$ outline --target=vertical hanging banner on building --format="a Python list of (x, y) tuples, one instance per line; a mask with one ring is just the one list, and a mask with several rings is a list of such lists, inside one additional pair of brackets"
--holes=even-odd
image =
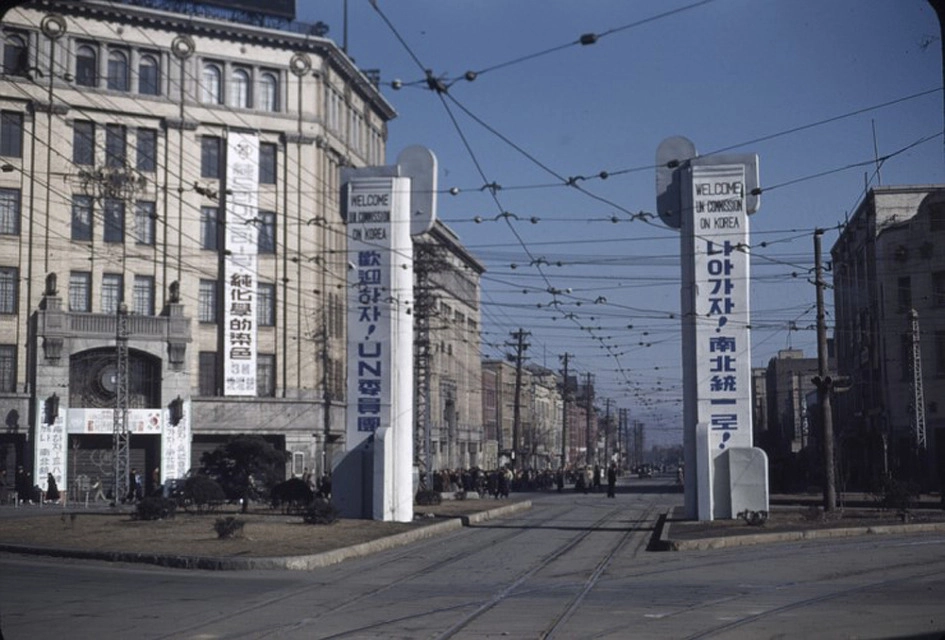
[(749, 321), (749, 235), (746, 202), (745, 165), (725, 165), (705, 166), (693, 165), (692, 170), (692, 188), (695, 279), (695, 340), (698, 422), (708, 425), (711, 449), (716, 456), (730, 447), (750, 447), (752, 443), (751, 402), (750, 398), (751, 376)]
[(43, 490), (47, 490), (47, 482), (48, 474), (52, 473), (58, 487), (66, 487), (65, 481), (67, 476), (67, 446), (66, 421), (61, 410), (58, 416), (52, 419), (46, 414), (46, 404), (42, 399), (38, 399), (36, 411), (38, 422), (35, 432), (33, 476), (32, 482)]
[(191, 414), (191, 404), (189, 400), (183, 403), (182, 417), (177, 425), (172, 424), (170, 418), (170, 411), (166, 409), (163, 412), (163, 436), (161, 450), (161, 477), (163, 481), (182, 480), (187, 474), (191, 467), (190, 447), (191, 443), (191, 428), (189, 419)]
[(227, 137), (225, 217), (225, 259), (223, 291), (224, 325), (224, 395), (229, 396), (256, 396), (256, 356), (257, 334), (256, 316), (258, 229), (257, 201), (259, 144), (257, 135), (232, 131)]

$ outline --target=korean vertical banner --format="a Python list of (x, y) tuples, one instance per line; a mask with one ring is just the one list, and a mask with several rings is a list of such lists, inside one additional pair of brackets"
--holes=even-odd
[(258, 231), (259, 218), (257, 214), (258, 168), (259, 145), (257, 135), (232, 131), (227, 138), (225, 218), (225, 260), (223, 289), (224, 331), (224, 396), (256, 396), (256, 350), (257, 336), (256, 315)]
[(52, 474), (59, 488), (65, 488), (67, 475), (67, 443), (66, 420), (62, 410), (53, 420), (47, 415), (45, 401), (39, 398), (36, 406), (37, 426), (35, 431), (33, 477), (32, 484), (40, 487), (43, 491), (47, 490), (47, 482), (48, 474)]
[(708, 425), (711, 449), (716, 456), (728, 447), (752, 447), (750, 328), (749, 323), (749, 236), (744, 165), (717, 165), (713, 166), (693, 166), (692, 186), (695, 280), (695, 339), (698, 422)]
[(347, 222), (350, 287), (348, 309), (349, 354), (348, 371), (348, 416), (347, 441), (349, 450), (381, 428), (390, 426), (392, 362), (391, 325), (391, 293), (393, 236), (391, 223), (392, 197), (391, 178), (352, 181), (347, 188)]

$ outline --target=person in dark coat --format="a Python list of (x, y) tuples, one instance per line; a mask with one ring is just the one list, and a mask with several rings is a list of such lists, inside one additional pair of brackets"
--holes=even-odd
[(607, 496), (611, 498), (615, 498), (615, 489), (617, 474), (616, 464), (612, 462), (607, 471)]
[(47, 480), (46, 501), (49, 502), (58, 503), (60, 499), (60, 493), (55, 478), (51, 472), (47, 476)]
[(26, 503), (30, 502), (30, 479), (29, 474), (24, 469), (21, 464), (17, 469), (15, 477), (15, 488), (19, 501)]

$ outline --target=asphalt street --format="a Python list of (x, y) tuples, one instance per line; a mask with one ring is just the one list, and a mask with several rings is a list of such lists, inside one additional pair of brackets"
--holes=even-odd
[(310, 571), (266, 571), (210, 572), (0, 554), (0, 626), (6, 640), (56, 638), (190, 638), (764, 638), (768, 637), (845, 638), (941, 637), (945, 625), (945, 534), (886, 535), (772, 544), (706, 551), (658, 552), (647, 550), (659, 514), (681, 502), (681, 495), (658, 479), (636, 483), (610, 500), (603, 494), (531, 494), (532, 509), (394, 549)]

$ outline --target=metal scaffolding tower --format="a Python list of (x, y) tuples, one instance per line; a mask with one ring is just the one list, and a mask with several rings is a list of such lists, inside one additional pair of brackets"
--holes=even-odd
[(120, 303), (116, 315), (116, 403), (114, 411), (113, 428), (113, 449), (115, 481), (115, 494), (114, 499), (116, 503), (128, 495), (131, 488), (129, 479), (130, 463), (130, 434), (128, 428), (128, 406), (129, 402), (128, 389), (128, 314), (125, 303)]
[(911, 357), (910, 368), (912, 375), (910, 381), (913, 408), (912, 417), (912, 424), (917, 450), (922, 451), (927, 448), (923, 381), (922, 374), (920, 336), (918, 313), (914, 308), (909, 311), (911, 346)]
[(431, 396), (431, 346), (430, 325), (431, 319), (436, 313), (436, 299), (431, 274), (445, 267), (445, 261), (440, 247), (424, 242), (416, 242), (414, 248), (414, 273), (415, 277), (414, 290), (414, 382), (415, 386), (414, 401), (414, 418), (415, 422), (414, 443), (415, 466), (420, 470), (421, 477), (425, 478), (427, 487), (432, 489), (432, 445)]

